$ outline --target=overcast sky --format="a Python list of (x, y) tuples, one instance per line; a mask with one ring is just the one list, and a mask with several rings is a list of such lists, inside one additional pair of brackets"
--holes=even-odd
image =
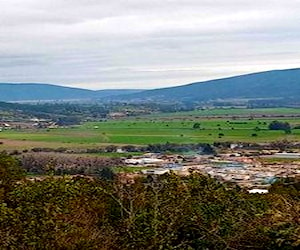
[(0, 24), (0, 82), (42, 82), (93, 89), (120, 88), (153, 88), (184, 84), (197, 81), (241, 74), (268, 70), (300, 67), (300, 0), (126, 0), (0, 0), (1, 7)]

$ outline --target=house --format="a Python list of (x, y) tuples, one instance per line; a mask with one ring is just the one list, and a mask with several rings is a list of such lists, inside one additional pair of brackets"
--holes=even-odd
[(248, 191), (250, 194), (267, 194), (269, 191), (266, 189), (252, 189)]
[(0, 127), (1, 131), (7, 129), (11, 129), (12, 128), (10, 124), (6, 123), (0, 123)]
[(170, 170), (162, 168), (157, 168), (155, 169), (150, 169), (142, 170), (142, 173), (146, 175), (162, 175), (170, 172)]
[(113, 113), (109, 113), (108, 117), (112, 119), (116, 119), (123, 118), (127, 117), (127, 114), (122, 112), (111, 112)]
[(117, 148), (116, 153), (125, 153), (127, 151), (125, 151), (121, 148)]
[(152, 158), (140, 158), (136, 159), (132, 158), (134, 159), (126, 159), (125, 162), (126, 164), (137, 165), (142, 164), (140, 165), (145, 165), (149, 164), (153, 165), (156, 164), (160, 164), (164, 163), (164, 160), (160, 159)]

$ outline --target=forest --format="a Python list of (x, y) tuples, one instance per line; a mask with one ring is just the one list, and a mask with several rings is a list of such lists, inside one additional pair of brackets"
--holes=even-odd
[(94, 177), (65, 175), (58, 177), (50, 173), (41, 180), (30, 180), (25, 174), (25, 170), (20, 167), (18, 160), (5, 153), (0, 153), (0, 243), (1, 249), (273, 249), (296, 249), (300, 244), (300, 220), (299, 216), (300, 208), (299, 183), (291, 179), (280, 180), (272, 186), (269, 193), (264, 195), (250, 194), (242, 189), (230, 183), (222, 184), (212, 178), (193, 172), (188, 176), (183, 177), (172, 174), (160, 176), (137, 177), (134, 181), (128, 182), (114, 174), (108, 179), (106, 175)]

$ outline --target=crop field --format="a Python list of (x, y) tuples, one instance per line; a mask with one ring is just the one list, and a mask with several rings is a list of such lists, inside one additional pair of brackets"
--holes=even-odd
[[(51, 147), (52, 148), (62, 147), (71, 148), (89, 148), (103, 145), (114, 144), (127, 145), (125, 144), (140, 145), (171, 142), (169, 143), (198, 143), (202, 142), (211, 143), (220, 141), (245, 142), (267, 142), (285, 139), (292, 141), (300, 141), (300, 129), (293, 129), (291, 134), (287, 134), (283, 131), (272, 131), (268, 129), (268, 125), (273, 119), (239, 119), (225, 118), (219, 119), (213, 118), (173, 119), (165, 118), (139, 118), (127, 120), (121, 120), (87, 123), (71, 128), (15, 130), (8, 130), (0, 132), (0, 149), (13, 148)], [(300, 118), (293, 118), (283, 119), (275, 118), (278, 120), (288, 122), (293, 126), (300, 126)], [(199, 128), (193, 128), (195, 123), (200, 123)]]
[(299, 116), (300, 114), (300, 108), (256, 108), (252, 109), (240, 108), (215, 108), (213, 109), (203, 109), (192, 111), (183, 112), (163, 113), (148, 115), (149, 119), (151, 117), (155, 118), (156, 117), (199, 117), (220, 116), (224, 117), (241, 116), (252, 116), (250, 115), (257, 116), (292, 116), (294, 115)]

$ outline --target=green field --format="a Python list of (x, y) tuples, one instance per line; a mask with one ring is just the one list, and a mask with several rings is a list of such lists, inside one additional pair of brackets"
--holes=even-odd
[(252, 109), (240, 108), (215, 108), (211, 109), (201, 109), (193, 111), (182, 112), (164, 113), (160, 113), (156, 114), (148, 115), (148, 118), (152, 118), (165, 117), (165, 118), (170, 117), (174, 118), (175, 117), (201, 117), (220, 116), (224, 117), (241, 116), (251, 116), (249, 115), (258, 116), (277, 116), (300, 115), (300, 108), (256, 108)]
[[(129, 144), (140, 145), (171, 142), (174, 143), (197, 143), (202, 142), (211, 143), (219, 141), (250, 142), (267, 142), (284, 139), (295, 141), (300, 141), (300, 129), (292, 130), (292, 133), (287, 135), (284, 131), (271, 131), (267, 129), (268, 125), (273, 119), (239, 119), (225, 118), (221, 119), (211, 118), (176, 119), (154, 118), (150, 119), (144, 118), (136, 118), (136, 119), (113, 121), (86, 123), (80, 126), (72, 128), (67, 128), (32, 130), (9, 130), (0, 132), (0, 139), (3, 143), (0, 148), (5, 149), (6, 144), (6, 140), (13, 141), (17, 147), (21, 145), (31, 147), (34, 141), (38, 146), (45, 145), (51, 147), (59, 147), (64, 146), (68, 148), (77, 147), (91, 147), (100, 146), (106, 144)], [(279, 119), (288, 122), (294, 126), (300, 124), (300, 118)], [(200, 122), (200, 129), (192, 129), (195, 122)]]

